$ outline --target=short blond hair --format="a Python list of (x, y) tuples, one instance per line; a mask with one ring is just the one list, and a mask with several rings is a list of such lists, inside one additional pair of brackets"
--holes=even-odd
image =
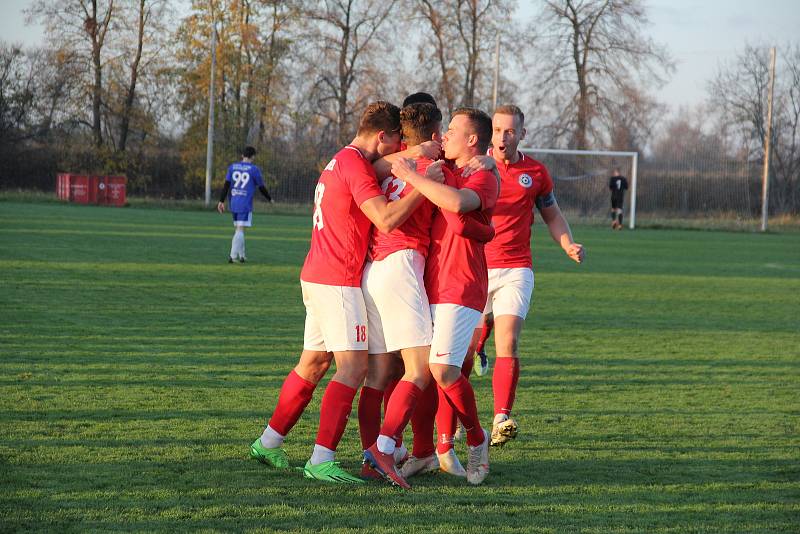
[(508, 104), (499, 106), (495, 111), (495, 114), (511, 115), (519, 118), (522, 124), (524, 125), (524, 115), (521, 109), (515, 105)]

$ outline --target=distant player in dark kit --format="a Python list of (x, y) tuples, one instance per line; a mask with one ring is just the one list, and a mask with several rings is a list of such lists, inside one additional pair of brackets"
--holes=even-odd
[(623, 207), (625, 192), (628, 188), (628, 183), (625, 177), (621, 176), (619, 168), (614, 168), (613, 173), (609, 180), (609, 188), (611, 192), (611, 207), (612, 229), (618, 230), (623, 227)]
[(273, 201), (263, 182), (261, 171), (252, 161), (256, 153), (255, 147), (247, 146), (242, 152), (242, 161), (231, 164), (228, 169), (224, 186), (217, 207), (218, 213), (225, 213), (225, 201), (230, 192), (230, 204), (229, 208), (232, 214), (235, 231), (232, 241), (230, 254), (228, 260), (230, 264), (236, 261), (244, 263), (246, 259), (244, 229), (252, 225), (252, 210), (253, 198), (256, 187), (269, 202)]

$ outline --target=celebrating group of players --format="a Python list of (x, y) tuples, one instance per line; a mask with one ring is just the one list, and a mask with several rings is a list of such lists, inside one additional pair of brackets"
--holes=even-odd
[[(489, 445), (501, 445), (516, 436), (518, 426), (510, 417), (520, 370), (516, 344), (529, 307), (534, 281), (529, 245), (535, 205), (552, 235), (572, 260), (583, 261), (584, 248), (575, 242), (553, 194), (553, 183), (545, 167), (516, 150), (525, 133), (523, 113), (515, 106), (501, 106), (492, 117), (474, 108), (457, 109), (442, 136), (442, 114), (429, 94), (418, 93), (406, 99), (402, 110), (387, 102), (371, 103), (361, 117), (356, 138), (333, 157), (321, 174), (315, 190), (311, 245), (300, 275), (306, 315), (303, 352), (282, 386), (277, 404), (262, 435), (251, 444), (251, 456), (272, 467), (290, 467), (282, 443), (312, 398), (315, 389), (334, 359), (337, 368), (322, 397), (319, 426), (313, 453), (302, 471), (308, 479), (355, 484), (375, 477), (409, 489), (408, 477), (439, 469), (480, 485), (489, 473)], [(490, 323), (482, 317), (493, 317), (497, 357), (493, 373), (494, 417), (491, 433), (482, 427), (469, 377), (476, 341), (486, 339)], [(364, 459), (360, 478), (346, 472), (334, 458), (359, 388), (358, 416)], [(462, 424), (468, 447), (468, 462), (465, 470), (452, 449), (458, 421)], [(414, 435), (411, 456), (402, 442), (403, 432), (410, 421)]]

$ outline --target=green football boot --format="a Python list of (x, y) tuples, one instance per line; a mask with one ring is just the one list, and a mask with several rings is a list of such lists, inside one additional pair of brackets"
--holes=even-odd
[(289, 462), (287, 454), (283, 449), (278, 447), (274, 448), (266, 448), (261, 443), (260, 438), (258, 438), (251, 444), (250, 451), (250, 456), (262, 463), (280, 469), (289, 469)]
[(340, 466), (339, 462), (333, 461), (324, 462), (316, 465), (312, 465), (309, 460), (306, 464), (303, 470), (305, 478), (318, 480), (327, 482), (349, 484), (363, 484), (365, 481), (343, 470)]

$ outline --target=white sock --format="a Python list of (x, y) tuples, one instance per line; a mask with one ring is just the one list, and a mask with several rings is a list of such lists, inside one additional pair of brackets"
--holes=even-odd
[(267, 448), (275, 448), (280, 447), (283, 443), (285, 437), (268, 425), (263, 432), (260, 438), (261, 445)]
[(317, 465), (329, 461), (333, 461), (335, 458), (335, 451), (332, 450), (320, 445), (315, 444), (313, 452), (309, 462), (313, 465)]
[(244, 230), (240, 231), (240, 246), (239, 250), (240, 258), (242, 259), (246, 258), (245, 249), (245, 235)]
[(499, 413), (494, 416), (493, 424), (495, 425), (500, 423), (509, 419), (508, 415), (503, 413)]
[(238, 232), (235, 232), (231, 242), (231, 248), (229, 257), (234, 260), (237, 259), (238, 249), (238, 244), (237, 240)]
[(399, 446), (396, 446), (396, 447), (393, 454), (394, 454), (395, 461), (396, 463), (400, 461), (404, 457), (405, 457), (408, 452), (407, 448), (404, 443)]
[(384, 454), (393, 454), (395, 449), (396, 444), (395, 440), (387, 436), (381, 434), (377, 439), (377, 447), (380, 452)]
[(245, 258), (245, 247), (244, 230), (237, 230), (234, 235), (233, 241), (234, 241), (235, 254), (234, 259), (239, 258)]

